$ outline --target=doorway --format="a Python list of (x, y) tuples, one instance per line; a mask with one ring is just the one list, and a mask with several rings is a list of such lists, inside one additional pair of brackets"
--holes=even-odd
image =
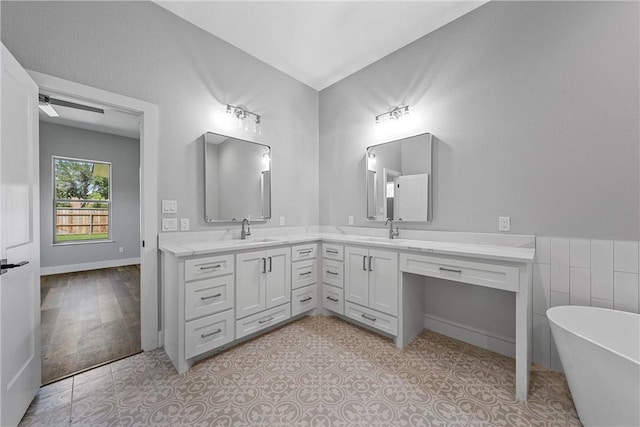
[[(142, 101), (33, 71), (27, 71), (39, 87), (40, 91), (61, 97), (69, 97), (80, 103), (102, 106), (135, 115), (139, 118), (139, 166), (140, 192), (139, 197), (140, 207), (138, 212), (132, 215), (132, 219), (140, 223), (138, 244), (139, 250), (139, 280), (140, 342), (143, 352), (157, 348), (159, 339), (157, 263), (157, 145), (157, 106)], [(104, 265), (97, 265), (94, 267), (119, 268), (123, 265), (110, 265), (108, 260)], [(52, 270), (42, 270), (46, 274), (58, 274), (64, 272)], [(125, 265), (135, 264), (130, 262)]]
[(136, 353), (140, 351), (140, 175), (140, 140), (139, 115), (48, 91), (40, 90), (40, 138), (39, 161), (40, 165), (41, 319), (42, 383), (46, 384)]

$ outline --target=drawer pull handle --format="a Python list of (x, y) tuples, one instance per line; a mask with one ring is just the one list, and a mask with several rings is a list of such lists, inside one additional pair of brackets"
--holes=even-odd
[(378, 320), (374, 317), (370, 316), (366, 314), (362, 314), (361, 316), (366, 319), (372, 321), (376, 322), (374, 321)]
[(306, 255), (311, 253), (313, 251), (311, 250), (305, 250), (303, 251), (299, 251), (299, 255)]
[(338, 254), (338, 250), (331, 249), (327, 249), (326, 252), (326, 253), (337, 254)]
[(223, 266), (220, 264), (215, 264), (217, 265), (205, 266), (201, 266), (200, 269), (202, 271), (206, 270), (210, 270), (218, 268), (220, 268)]
[(327, 296), (326, 299), (327, 299), (334, 302), (338, 302), (340, 300), (335, 298), (334, 297), (328, 296)]
[(326, 272), (327, 274), (336, 275), (336, 276), (340, 274), (336, 272), (334, 272), (327, 270)]
[(308, 297), (306, 298), (299, 301), (301, 302), (306, 302), (312, 300), (312, 297)]
[(439, 270), (442, 271), (458, 273), (462, 273), (462, 270), (458, 269), (451, 269), (443, 267), (439, 267)]
[(273, 317), (269, 317), (269, 318), (262, 320), (258, 321), (258, 323), (263, 324), (271, 321), (275, 319)]
[(309, 275), (313, 272), (309, 271), (308, 272), (302, 273), (301, 272), (300, 276), (304, 276)]
[(221, 329), (217, 329), (216, 331), (206, 334), (201, 334), (201, 338), (204, 338), (202, 339), (221, 333), (222, 331)]
[(204, 301), (205, 300), (216, 298), (222, 296), (222, 294), (221, 293), (217, 293), (217, 294), (209, 296), (204, 296), (200, 298), (200, 299)]

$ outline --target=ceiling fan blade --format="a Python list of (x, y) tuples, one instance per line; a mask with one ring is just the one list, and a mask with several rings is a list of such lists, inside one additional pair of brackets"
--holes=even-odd
[(53, 98), (49, 98), (48, 100), (50, 104), (57, 105), (65, 107), (77, 109), (102, 114), (104, 114), (104, 110), (99, 108), (93, 107), (88, 106), (68, 101), (61, 100)]

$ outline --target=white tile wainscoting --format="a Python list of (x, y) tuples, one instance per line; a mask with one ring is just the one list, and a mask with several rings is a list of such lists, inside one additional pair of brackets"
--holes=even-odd
[(581, 305), (611, 308), (636, 313), (640, 312), (639, 299), (640, 290), (639, 271), (640, 258), (639, 241), (600, 240), (557, 238), (553, 237), (536, 237), (536, 257), (533, 269), (533, 361), (555, 370), (562, 371), (560, 360), (549, 327), (546, 310), (551, 307), (561, 305)]

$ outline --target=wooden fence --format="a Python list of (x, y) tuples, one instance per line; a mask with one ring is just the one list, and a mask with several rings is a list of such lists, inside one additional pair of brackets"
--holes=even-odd
[(104, 208), (56, 208), (56, 229), (57, 235), (84, 234), (101, 234), (108, 233), (109, 217), (109, 210)]

